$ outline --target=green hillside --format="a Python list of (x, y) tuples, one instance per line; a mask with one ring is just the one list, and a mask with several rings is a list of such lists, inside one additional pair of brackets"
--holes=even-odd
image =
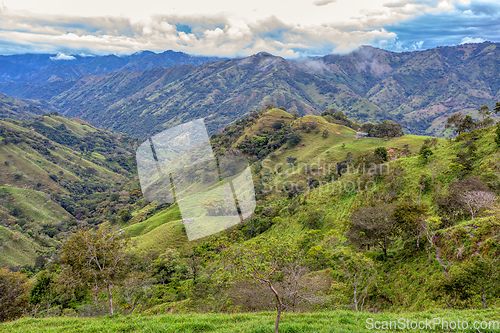
[(3, 206), (10, 211), (15, 211), (16, 215), (25, 217), (28, 220), (33, 220), (45, 225), (53, 225), (57, 223), (67, 223), (75, 218), (55, 202), (50, 199), (49, 195), (43, 192), (26, 189), (22, 189), (2, 186), (0, 189), (0, 196), (2, 199)]
[[(122, 134), (113, 133), (99, 129), (79, 119), (67, 119), (55, 114), (46, 114), (30, 122), (8, 119), (0, 120), (0, 202), (1, 226), (22, 235), (22, 241), (11, 243), (12, 251), (20, 251), (25, 254), (15, 256), (5, 252), (0, 253), (0, 267), (33, 265), (37, 256), (50, 258), (70, 231), (83, 224), (99, 224), (106, 221), (116, 221), (118, 212), (134, 203), (137, 197), (130, 197), (130, 191), (137, 189), (134, 151), (136, 141)], [(34, 248), (44, 250), (36, 255)]]
[[(500, 166), (498, 159), (500, 132), (497, 125), (488, 127), (489, 121), (456, 120), (456, 130), (462, 132), (454, 140), (403, 134), (401, 125), (390, 121), (360, 125), (341, 112), (329, 109), (319, 116), (299, 116), (274, 107), (267, 107), (236, 122), (210, 138), (216, 157), (239, 155), (248, 159), (253, 178), (257, 205), (253, 215), (243, 222), (219, 233), (189, 242), (178, 205), (150, 203), (141, 198), (132, 164), (129, 173), (113, 168), (119, 146), (110, 151), (106, 142), (96, 150), (91, 141), (74, 140), (69, 151), (61, 144), (55, 152), (79, 157), (97, 171), (85, 174), (70, 162), (54, 183), (45, 194), (36, 189), (2, 186), (3, 260), (4, 265), (20, 265), (35, 258), (35, 265), (24, 267), (38, 287), (31, 287), (30, 301), (18, 309), (34, 311), (41, 305), (46, 309), (35, 316), (64, 316), (43, 322), (53, 326), (66, 325), (70, 330), (77, 324), (84, 330), (109, 323), (109, 330), (139, 329), (122, 322), (125, 314), (142, 314), (137, 320), (154, 330), (160, 325), (179, 331), (242, 331), (250, 327), (257, 332), (272, 326), (272, 318), (267, 311), (282, 310), (280, 331), (306, 331), (318, 320), (315, 331), (363, 331), (368, 315), (387, 321), (396, 316), (425, 317), (435, 315), (472, 321), (498, 312), (500, 285), (500, 212), (497, 201), (500, 190)], [(13, 135), (3, 135), (8, 142), (4, 147), (38, 155), (41, 163), (53, 163), (25, 140), (12, 146)], [(36, 140), (36, 125), (12, 122), (5, 125), (11, 132)], [(85, 268), (71, 263), (87, 254), (98, 260), (110, 258), (107, 264), (120, 263), (116, 268), (81, 263)], [(79, 180), (106, 185), (100, 193), (80, 192), (71, 185)], [(114, 304), (115, 321), (73, 319), (68, 317), (102, 316), (110, 312), (109, 304)], [(46, 195), (62, 199), (61, 205), (71, 216), (56, 208), (41, 205)], [(75, 138), (84, 137), (87, 124), (70, 121)], [(7, 325), (29, 329), (41, 319), (24, 319)], [(241, 314), (244, 327), (225, 324)], [(59, 125), (50, 125), (58, 116), (49, 116), (46, 127), (61, 129)], [(50, 295), (42, 293), (44, 283), (55, 288)], [(207, 313), (218, 313), (215, 322), (208, 320)], [(100, 246), (102, 255), (94, 255), (94, 246)], [(54, 140), (64, 140), (60, 137), (47, 130)], [(326, 326), (327, 319), (338, 326)], [(0, 278), (9, 274), (0, 270)], [(56, 222), (67, 217), (68, 223)]]
[(0, 118), (4, 118), (25, 119), (25, 120), (32, 119), (45, 113), (43, 109), (33, 104), (13, 98), (4, 94), (0, 93)]
[(3, 226), (0, 226), (0, 267), (10, 267), (26, 265), (29, 266), (33, 264), (37, 255), (36, 251), (41, 249), (41, 246), (28, 237), (24, 235), (20, 232), (11, 230)]
[[(139, 211), (130, 221), (131, 225), (123, 229), (132, 237), (136, 244), (133, 249), (144, 255), (158, 256), (169, 248), (183, 247), (187, 242), (187, 238), (185, 232), (181, 223), (182, 219), (178, 206), (175, 204), (166, 209), (160, 210), (155, 214), (141, 222), (134, 223), (137, 219), (145, 217)], [(149, 210), (154, 210), (149, 206), (145, 208)]]
[[(480, 291), (475, 291), (462, 295), (463, 300), (447, 289), (451, 285), (458, 287), (471, 271), (467, 267), (477, 264), (478, 258), (495, 258), (499, 253), (500, 216), (496, 209), (481, 209), (474, 220), (453, 192), (456, 186), (462, 186), (464, 192), (476, 189), (494, 192), (500, 189), (500, 171), (496, 158), (495, 127), (474, 130), (454, 140), (436, 139), (430, 137), (407, 135), (390, 138), (363, 137), (356, 134), (356, 130), (342, 125), (327, 115), (296, 118), (283, 110), (268, 108), (237, 122), (211, 138), (217, 156), (237, 148), (241, 149), (251, 161), (258, 203), (254, 216), (243, 224), (215, 236), (189, 243), (183, 237), (179, 213), (175, 205), (148, 216), (144, 211), (137, 212), (132, 225), (124, 229), (137, 241), (136, 253), (170, 253), (171, 249), (186, 251), (186, 246), (194, 251), (211, 251), (221, 239), (234, 237), (245, 243), (259, 239), (272, 240), (289, 238), (301, 245), (305, 261), (310, 263), (311, 274), (324, 274), (333, 280), (329, 290), (321, 291), (337, 301), (328, 305), (337, 308), (349, 307), (350, 286), (342, 277), (342, 271), (332, 267), (327, 263), (329, 254), (348, 249), (360, 250), (379, 265), (378, 284), (370, 286), (365, 307), (374, 311), (418, 311), (434, 308), (460, 307), (481, 308)], [(348, 234), (353, 224), (352, 215), (366, 207), (394, 210), (398, 207), (422, 207), (426, 229), (417, 234), (394, 233), (387, 248), (387, 258), (376, 243), (367, 251), (366, 245), (355, 244)], [(491, 290), (485, 297), (487, 307), (500, 306), (499, 300)], [(382, 147), (386, 149), (388, 162), (377, 160), (376, 149)], [(195, 302), (180, 307), (181, 311), (193, 311), (198, 295), (187, 298)], [(422, 147), (428, 147), (432, 153), (428, 158), (422, 157)], [(300, 142), (290, 144), (293, 133), (300, 133)], [(344, 165), (347, 171), (339, 174), (338, 165)], [(230, 293), (245, 293), (238, 289), (228, 289)], [(163, 306), (177, 308), (175, 303), (167, 303)], [(190, 284), (188, 274), (183, 291)], [(211, 259), (207, 259), (207, 265), (215, 264)], [(471, 288), (477, 288), (470, 281)]]

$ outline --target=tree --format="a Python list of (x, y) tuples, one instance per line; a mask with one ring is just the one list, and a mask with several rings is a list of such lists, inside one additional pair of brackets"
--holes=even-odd
[(284, 124), (283, 123), (282, 121), (275, 121), (272, 125), (272, 126), (274, 130), (278, 130), (282, 128)]
[(286, 140), (289, 144), (292, 147), (297, 145), (301, 142), (302, 138), (301, 134), (295, 130), (287, 135)]
[(120, 210), (118, 214), (118, 218), (120, 222), (125, 223), (127, 222), (133, 217), (129, 209), (128, 208), (124, 208)]
[(322, 134), (322, 138), (326, 139), (326, 137), (327, 139), (329, 134), (328, 130), (324, 130)]
[(369, 288), (375, 281), (377, 274), (375, 262), (361, 253), (348, 250), (343, 250), (335, 253), (334, 255), (335, 259), (333, 269), (340, 268), (344, 276), (349, 282), (352, 288), (351, 305), (356, 312), (363, 311)]
[(491, 111), (490, 111), (488, 106), (487, 105), (483, 105), (478, 109), (478, 113), (482, 120), (483, 121), (485, 121), (483, 120), (491, 115)]
[(409, 157), (407, 156), (411, 153), (409, 148), (409, 144), (406, 144), (402, 147), (404, 148), (403, 152), (405, 155), (405, 157)]
[(379, 124), (374, 126), (369, 133), (373, 136), (376, 137), (382, 138), (386, 137), (391, 138), (403, 136), (404, 134), (402, 130), (402, 125), (397, 123), (390, 120), (386, 120)]
[(487, 299), (493, 295), (498, 288), (499, 269), (498, 258), (492, 259), (485, 258), (479, 255), (473, 255), (471, 259), (459, 265), (453, 265), (450, 270), (448, 275), (436, 284), (436, 289), (441, 295), (446, 304), (450, 307), (463, 308), (471, 308), (479, 296), (483, 309), (487, 309)]
[(359, 126), (356, 122), (349, 119), (347, 117), (342, 111), (337, 111), (334, 109), (328, 109), (322, 113), (322, 115), (328, 122), (333, 123), (339, 124), (345, 126), (355, 129), (357, 129)]
[(483, 306), (483, 309), (487, 309), (487, 297), (492, 295), (499, 285), (500, 270), (499, 263), (499, 258), (489, 258), (478, 255), (474, 255), (471, 259), (471, 263), (465, 267), (466, 272), (474, 277), (474, 286), (481, 297), (481, 302)]
[(500, 102), (497, 102), (495, 105), (494, 110), (495, 114), (499, 113), (500, 111)]
[(353, 213), (350, 218), (352, 225), (346, 236), (350, 242), (361, 247), (379, 246), (387, 259), (387, 250), (391, 243), (393, 238), (396, 234), (396, 225), (395, 221), (392, 217), (393, 207), (392, 205), (382, 204), (382, 205), (363, 207)]
[(110, 316), (113, 316), (113, 311), (112, 288), (117, 284), (125, 277), (127, 269), (127, 256), (126, 252), (128, 248), (129, 239), (124, 235), (105, 228), (101, 228), (95, 231), (87, 229), (79, 231), (71, 236), (63, 245), (60, 258), (60, 262), (64, 269), (61, 275), (61, 280), (74, 286), (85, 286), (92, 289), (96, 292), (104, 289), (107, 291)]
[(449, 186), (447, 195), (442, 196), (437, 200), (439, 211), (444, 223), (443, 227), (454, 225), (456, 221), (465, 218), (467, 215), (468, 208), (463, 200), (462, 195), (465, 193), (473, 191), (478, 191), (489, 192), (490, 190), (486, 184), (475, 177), (470, 177), (464, 180), (459, 180), (452, 182)]
[(423, 157), (424, 163), (428, 163), (429, 161), (430, 156), (434, 155), (433, 154), (433, 151), (428, 146), (424, 145), (423, 144), (419, 152), (419, 155)]
[(6, 269), (0, 269), (0, 322), (17, 318), (21, 316), (28, 307), (29, 288), (27, 275), (16, 272), (12, 272)]
[(426, 206), (408, 202), (400, 202), (395, 206), (391, 217), (396, 221), (396, 226), (399, 230), (402, 235), (406, 238), (413, 237), (417, 237), (417, 248), (420, 244), (420, 237), (425, 234), (426, 228), (425, 215), (427, 211), (427, 207)]
[(387, 150), (385, 147), (378, 147), (374, 150), (374, 154), (379, 157), (383, 162), (387, 162), (388, 161), (388, 157)]
[(476, 125), (474, 121), (470, 115), (464, 115), (460, 113), (456, 113), (447, 119), (447, 123), (444, 128), (453, 128), (457, 135), (459, 135), (466, 132), (470, 132), (472, 130), (476, 127)]
[(495, 135), (496, 133), (495, 141), (498, 147), (500, 147), (500, 122), (499, 122), (496, 127), (496, 128)]
[(496, 195), (494, 193), (483, 191), (471, 191), (461, 195), (462, 201), (468, 208), (471, 214), (472, 220), (479, 210), (483, 208), (491, 207), (496, 199)]
[(49, 316), (50, 307), (54, 299), (55, 279), (55, 274), (44, 270), (37, 275), (37, 279), (30, 292), (30, 303), (36, 305), (45, 305), (47, 313), (47, 316)]
[(131, 308), (129, 314), (133, 313), (140, 300), (146, 298), (151, 291), (151, 286), (152, 282), (145, 272), (131, 271), (123, 281), (119, 293), (122, 299), (126, 304), (127, 308)]
[(286, 160), (287, 160), (287, 163), (291, 164), (289, 165), (294, 165), (297, 159), (297, 158), (289, 156), (288, 156)]
[[(157, 284), (166, 284), (170, 283), (175, 276), (179, 266), (181, 265), (181, 261), (179, 253), (173, 249), (167, 249), (164, 253), (160, 254), (160, 256), (154, 261), (153, 265), (153, 269), (152, 273), (155, 279)], [(196, 279), (195, 275), (193, 278)]]
[(274, 297), (277, 311), (277, 315), (275, 323), (275, 333), (279, 332), (278, 331), (281, 313), (290, 307), (294, 306), (299, 302), (308, 299), (300, 294), (301, 279), (307, 272), (306, 268), (302, 261), (301, 251), (289, 240), (271, 238), (266, 240), (262, 239), (254, 240), (241, 245), (237, 244), (227, 248), (223, 253), (224, 264), (223, 273), (229, 274), (238, 281), (248, 281), (267, 286)]
[(481, 118), (481, 122), (479, 123), (480, 127), (484, 128), (489, 126), (494, 123), (494, 121), (491, 117), (492, 112), (490, 111), (488, 106), (487, 105), (483, 105), (478, 109), (478, 113)]

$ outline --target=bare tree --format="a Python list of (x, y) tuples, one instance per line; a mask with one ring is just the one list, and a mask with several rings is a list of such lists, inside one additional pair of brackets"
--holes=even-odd
[(143, 272), (133, 271), (128, 274), (128, 275), (123, 281), (119, 293), (121, 296), (123, 301), (126, 303), (126, 307), (130, 309), (129, 315), (133, 313), (140, 300), (145, 299), (150, 296), (151, 292), (152, 278), (148, 277), (148, 274)]
[(373, 207), (370, 206), (362, 207), (353, 213), (350, 217), (352, 225), (347, 234), (347, 238), (351, 243), (360, 247), (367, 246), (369, 250), (371, 246), (379, 246), (382, 250), (386, 259), (388, 255), (387, 251), (396, 235), (396, 223), (392, 216), (394, 205), (381, 204)]
[(297, 247), (288, 239), (281, 239), (271, 238), (266, 240), (260, 239), (240, 245), (233, 245), (223, 252), (224, 260), (226, 266), (223, 271), (223, 274), (229, 274), (237, 281), (246, 281), (267, 286), (274, 297), (277, 311), (277, 315), (275, 325), (275, 333), (278, 333), (278, 330), (281, 314), (288, 307), (293, 307), (295, 303), (307, 299), (302, 297), (300, 291), (302, 285), (301, 280), (307, 272), (301, 260), (301, 254)]
[(496, 199), (496, 195), (494, 193), (483, 191), (471, 191), (461, 195), (462, 202), (467, 206), (470, 212), (473, 220), (479, 210), (483, 208), (491, 207)]
[(375, 262), (361, 253), (348, 250), (342, 250), (337, 253), (338, 257), (339, 266), (343, 273), (345, 278), (348, 280), (352, 287), (352, 293), (351, 304), (355, 311), (363, 311), (363, 310), (370, 286), (375, 283), (377, 272)]

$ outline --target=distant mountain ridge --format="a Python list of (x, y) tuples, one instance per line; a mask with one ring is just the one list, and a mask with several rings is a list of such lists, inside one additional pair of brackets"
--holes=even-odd
[(191, 65), (200, 65), (207, 62), (212, 62), (221, 60), (223, 58), (198, 56), (191, 55), (181, 52), (177, 52), (169, 50), (161, 53), (156, 53), (149, 51), (144, 51), (125, 56), (109, 55), (102, 56), (92, 55), (91, 56), (79, 55), (32, 54), (10, 55), (0, 55), (0, 82), (35, 82), (39, 83), (73, 79), (92, 74), (104, 74), (121, 70), (136, 71), (150, 70), (156, 67), (167, 67), (186, 64)]
[(0, 83), (0, 91), (18, 98), (45, 101), (65, 115), (80, 117), (97, 125), (143, 138), (169, 127), (195, 118), (204, 118), (211, 133), (217, 132), (232, 122), (270, 103), (303, 114), (317, 114), (332, 107), (361, 122), (379, 122), (388, 119), (401, 123), (407, 133), (443, 136), (447, 135), (444, 125), (449, 115), (459, 111), (474, 113), (478, 107), (485, 104), (491, 107), (500, 99), (500, 44), (486, 42), (479, 44), (467, 44), (415, 52), (396, 53), (366, 46), (345, 55), (328, 55), (322, 58), (290, 61), (263, 52), (246, 58), (204, 63), (198, 66), (188, 65), (155, 68), (147, 70), (122, 70), (105, 74), (87, 75), (80, 78), (40, 82), (18, 82)]

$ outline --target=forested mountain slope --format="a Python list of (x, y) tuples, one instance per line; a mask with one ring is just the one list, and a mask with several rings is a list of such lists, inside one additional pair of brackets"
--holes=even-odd
[(449, 114), (460, 111), (474, 113), (478, 105), (492, 106), (500, 97), (500, 80), (497, 74), (500, 67), (500, 49), (498, 44), (486, 42), (481, 44), (468, 44), (413, 52), (395, 53), (366, 46), (346, 55), (330, 55), (320, 58), (292, 62), (263, 52), (246, 58), (224, 60), (194, 66), (188, 65), (137, 71), (133, 68), (122, 68), (116, 72), (46, 82), (12, 82), (0, 84), (0, 90), (14, 97), (41, 100), (49, 103), (64, 115), (80, 117), (95, 124), (143, 138), (158, 132), (167, 127), (197, 118), (205, 118), (211, 133), (215, 133), (232, 122), (270, 104), (284, 107), (291, 112), (295, 111), (302, 115), (319, 113), (334, 107), (360, 122), (391, 120), (401, 123), (407, 133), (444, 136), (451, 134), (445, 131), (444, 125)]

